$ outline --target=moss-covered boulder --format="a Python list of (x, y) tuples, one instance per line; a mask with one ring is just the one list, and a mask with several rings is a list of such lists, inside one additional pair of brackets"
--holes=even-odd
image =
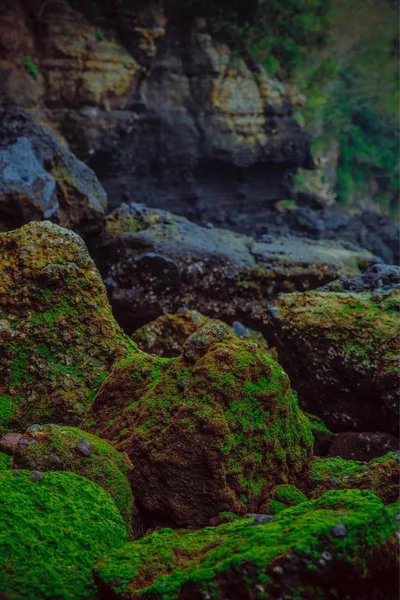
[(399, 424), (399, 348), (400, 318), (399, 314), (400, 288), (396, 286), (388, 290), (379, 289), (372, 291), (317, 291), (281, 295), (274, 309), (269, 310), (267, 322), (279, 355), (280, 362), (288, 373), (299, 396), (300, 403), (303, 408), (323, 418), (327, 426), (336, 431), (384, 431), (396, 434)]
[(39, 481), (30, 471), (1, 471), (0, 476), (0, 588), (6, 597), (15, 600), (93, 600), (97, 597), (92, 576), (93, 563), (111, 550), (118, 548), (126, 542), (127, 536), (125, 525), (110, 495), (97, 485), (73, 473), (46, 472)]
[(100, 389), (84, 425), (101, 436), (116, 442), (118, 448), (127, 452), (134, 466), (131, 476), (133, 490), (138, 507), (151, 523), (169, 523), (180, 526), (201, 526), (208, 523), (211, 517), (226, 511), (242, 514), (256, 511), (267, 491), (278, 483), (297, 482), (307, 469), (312, 452), (312, 438), (308, 420), (301, 412), (291, 391), (288, 377), (275, 361), (257, 346), (227, 336), (222, 325), (207, 325), (193, 334), (185, 343), (182, 355), (175, 359), (155, 357), (140, 353), (120, 362)]
[(295, 506), (303, 502), (307, 501), (306, 495), (294, 485), (287, 484), (283, 484), (274, 487), (268, 495), (268, 498), (260, 508), (260, 512), (270, 515), (276, 514), (289, 507)]
[(104, 286), (81, 238), (74, 233), (48, 222), (39, 223), (33, 222), (18, 230), (0, 235), (0, 433), (8, 429), (17, 431), (33, 423), (48, 422), (78, 424), (116, 359), (122, 356), (128, 348), (135, 349), (135, 343), (124, 335), (112, 316)]
[(231, 335), (256, 343), (261, 347), (267, 349), (267, 344), (262, 334), (246, 327), (242, 324), (238, 322), (234, 322), (232, 327), (217, 320), (206, 316), (195, 310), (181, 310), (176, 313), (170, 313), (164, 314), (135, 331), (131, 336), (141, 350), (148, 353), (165, 357), (176, 357), (181, 353), (183, 345), (189, 336), (206, 324), (223, 324), (227, 329)]
[(385, 508), (380, 500), (372, 493), (359, 491), (332, 491), (313, 502), (307, 502), (281, 512), (268, 524), (255, 526), (251, 520), (235, 520), (231, 523), (194, 532), (162, 529), (136, 542), (125, 545), (97, 564), (95, 575), (104, 598), (113, 598), (127, 600), (197, 600), (204, 598), (238, 600), (249, 599), (254, 600), (284, 598), (288, 600), (311, 600), (343, 598), (354, 600), (397, 600), (397, 544), (395, 540), (396, 523), (394, 508)]
[(73, 427), (53, 425), (31, 426), (21, 439), (14, 450), (14, 467), (36, 471), (72, 471), (96, 483), (109, 492), (123, 517), (127, 527), (131, 532), (134, 510), (133, 497), (128, 478), (129, 471), (131, 467), (127, 456), (116, 451), (111, 444), (94, 435)]
[(339, 489), (370, 489), (386, 503), (392, 503), (399, 499), (400, 485), (400, 458), (398, 452), (392, 452), (382, 457), (366, 462), (347, 460), (337, 457), (333, 458), (315, 458), (312, 462), (310, 468), (310, 487), (308, 491), (312, 497), (318, 497), (326, 491), (334, 488)]
[(334, 434), (319, 417), (310, 413), (305, 413), (310, 422), (311, 426), (312, 433), (314, 438), (314, 456), (325, 456), (329, 453), (332, 443), (334, 439)]

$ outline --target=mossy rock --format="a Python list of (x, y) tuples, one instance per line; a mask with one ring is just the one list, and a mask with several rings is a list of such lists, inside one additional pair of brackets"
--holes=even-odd
[(21, 430), (36, 422), (48, 422), (78, 424), (88, 408), (101, 384), (107, 376), (115, 360), (136, 347), (133, 341), (126, 337), (113, 318), (101, 278), (80, 237), (74, 233), (47, 222), (39, 223), (33, 222), (18, 230), (0, 235), (0, 432)]
[(14, 600), (93, 600), (97, 597), (92, 575), (93, 564), (108, 552), (121, 546), (127, 541), (126, 527), (110, 495), (97, 485), (73, 473), (48, 472), (44, 474), (42, 481), (35, 481), (32, 473), (28, 471), (2, 471), (0, 477), (0, 590)]
[(30, 427), (17, 446), (14, 452), (14, 468), (41, 471), (69, 471), (74, 472), (96, 483), (109, 492), (123, 517), (129, 531), (131, 533), (134, 510), (133, 497), (128, 478), (129, 471), (131, 466), (127, 457), (115, 450), (111, 444), (94, 435), (73, 427), (51, 425), (36, 426)]
[(85, 427), (116, 443), (116, 447), (127, 452), (134, 466), (131, 477), (133, 490), (138, 507), (153, 523), (200, 526), (207, 524), (212, 517), (222, 512), (246, 513), (255, 512), (268, 490), (278, 483), (297, 483), (307, 470), (312, 452), (312, 437), (308, 419), (302, 414), (292, 393), (288, 377), (276, 362), (256, 345), (237, 340), (226, 334), (223, 325), (207, 325), (196, 332), (185, 343), (182, 355), (173, 360), (138, 353), (119, 363), (100, 390), (86, 420)]
[(0, 471), (2, 471), (7, 470), (12, 468), (12, 457), (7, 454), (0, 452)]
[(328, 492), (320, 498), (282, 511), (266, 525), (254, 525), (251, 520), (236, 520), (231, 523), (194, 532), (163, 529), (117, 550), (98, 563), (95, 569), (95, 576), (104, 598), (113, 598), (127, 600), (198, 600), (205, 598), (239, 600), (247, 599), (284, 598), (288, 600), (312, 600), (342, 598), (362, 600), (370, 599), (397, 600), (397, 553), (395, 508), (384, 508), (381, 501), (372, 492), (353, 490)]
[(312, 462), (310, 468), (311, 497), (318, 497), (326, 491), (333, 488), (346, 489), (364, 489), (371, 490), (386, 503), (393, 503), (399, 498), (400, 486), (400, 461), (398, 452), (391, 452), (382, 457), (366, 462), (348, 460), (337, 457), (327, 458), (315, 458)]
[(305, 413), (310, 422), (311, 426), (312, 433), (314, 438), (314, 456), (324, 456), (328, 455), (331, 445), (334, 439), (334, 434), (319, 417), (310, 413)]
[(260, 512), (270, 515), (276, 514), (289, 507), (295, 506), (303, 502), (307, 501), (306, 495), (294, 485), (286, 484), (282, 484), (274, 487), (268, 495), (268, 499), (264, 503), (260, 509)]
[(238, 323), (234, 329), (221, 321), (206, 316), (194, 310), (181, 310), (176, 313), (170, 313), (162, 315), (155, 320), (143, 326), (134, 332), (131, 337), (142, 351), (152, 354), (164, 357), (176, 357), (181, 353), (183, 345), (189, 336), (206, 324), (219, 324), (224, 325), (229, 333), (234, 337), (244, 338), (249, 341), (259, 344), (261, 348), (268, 349), (265, 339), (261, 333), (249, 329)]
[(273, 341), (277, 348), (280, 363), (287, 371), (298, 394), (302, 408), (321, 417), (328, 427), (335, 431), (382, 431), (397, 434), (399, 422), (399, 382), (398, 338), (400, 330), (400, 289), (395, 289), (358, 292), (348, 291), (339, 292), (315, 290), (311, 292), (287, 294), (280, 296), (275, 307), (269, 311), (267, 322)]

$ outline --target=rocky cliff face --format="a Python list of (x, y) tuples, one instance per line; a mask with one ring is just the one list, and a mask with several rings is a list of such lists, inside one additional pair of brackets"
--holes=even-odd
[(179, 23), (174, 15), (167, 19), (160, 8), (150, 4), (144, 9), (127, 9), (121, 4), (118, 11), (107, 9), (107, 3), (89, 20), (66, 3), (19, 0), (5, 0), (1, 14), (0, 45), (1, 101), (12, 101), (34, 112), (38, 118), (48, 122), (65, 136), (78, 157), (87, 161), (99, 176), (108, 193), (111, 208), (128, 199), (175, 211), (198, 220), (218, 219), (222, 223), (245, 211), (252, 219), (273, 202), (290, 197), (292, 190), (291, 176), (296, 167), (311, 167), (310, 138), (293, 117), (294, 109), (302, 102), (295, 91), (268, 77), (262, 69), (235, 56), (227, 46), (212, 39), (200, 20), (190, 25)]

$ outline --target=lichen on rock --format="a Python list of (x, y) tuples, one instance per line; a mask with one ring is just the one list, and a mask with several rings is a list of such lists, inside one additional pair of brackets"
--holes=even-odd
[(194, 333), (186, 342), (181, 356), (175, 359), (165, 359), (137, 353), (119, 363), (102, 386), (86, 419), (85, 426), (96, 433), (113, 441), (119, 449), (127, 452), (134, 466), (131, 476), (132, 486), (138, 508), (146, 515), (150, 523), (172, 523), (179, 526), (208, 524), (210, 518), (221, 512), (231, 511), (240, 514), (255, 512), (266, 491), (278, 483), (298, 481), (306, 470), (312, 453), (312, 440), (309, 422), (299, 409), (286, 375), (278, 363), (255, 345), (232, 338), (221, 325), (207, 325)]
[(348, 598), (361, 599), (383, 598), (393, 600), (397, 597), (397, 554), (395, 508), (386, 508), (372, 492), (352, 490), (328, 492), (320, 498), (282, 511), (266, 525), (254, 525), (250, 519), (234, 521), (230, 523), (193, 532), (162, 529), (136, 542), (125, 545), (97, 564), (95, 571), (95, 577), (104, 596), (127, 600), (181, 600), (211, 597), (220, 600), (228, 597), (232, 600), (272, 598), (284, 597), (292, 600)]
[(115, 360), (136, 347), (133, 341), (123, 334), (113, 318), (101, 278), (80, 237), (49, 222), (37, 223), (33, 222), (18, 230), (0, 235), (0, 432), (7, 430), (18, 431), (34, 423), (47, 422), (78, 424), (90, 405), (98, 389), (108, 374)]
[(97, 597), (92, 575), (92, 568), (96, 560), (125, 543), (127, 538), (125, 525), (110, 495), (97, 485), (73, 473), (47, 472), (39, 482), (30, 471), (7, 471), (0, 472), (0, 563), (0, 590), (14, 600), (40, 599), (45, 600), (93, 600)]

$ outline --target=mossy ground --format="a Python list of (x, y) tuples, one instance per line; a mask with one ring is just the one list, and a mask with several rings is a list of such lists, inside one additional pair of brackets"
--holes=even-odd
[[(210, 347), (193, 361), (185, 358), (185, 354), (174, 360), (149, 357), (138, 353), (119, 363), (100, 391), (86, 421), (92, 431), (117, 442), (117, 447), (127, 451), (135, 467), (132, 474), (133, 490), (140, 503), (170, 517), (182, 525), (189, 523), (185, 519), (197, 517), (197, 525), (206, 524), (209, 518), (223, 511), (243, 513), (256, 510), (264, 492), (278, 483), (291, 482), (301, 478), (311, 457), (312, 440), (309, 422), (299, 409), (286, 375), (280, 366), (256, 345), (228, 338), (210, 343)], [(182, 510), (187, 516), (181, 520)]]
[[(127, 457), (117, 451), (107, 442), (96, 436), (73, 427), (52, 425), (45, 425), (26, 436), (28, 440), (37, 442), (24, 447), (18, 446), (14, 454), (15, 468), (43, 471), (69, 471), (74, 472), (96, 483), (109, 492), (126, 523), (129, 533), (131, 533), (134, 508), (133, 497), (128, 478), (130, 467)], [(79, 450), (78, 444), (81, 439), (91, 444), (90, 455), (86, 456)]]
[(120, 329), (113, 318), (102, 281), (81, 239), (75, 234), (50, 223), (31, 223), (18, 230), (0, 235), (0, 379), (0, 432), (28, 426), (36, 422), (62, 422), (72, 424), (79, 423), (109, 371), (115, 359), (129, 349), (134, 350), (136, 346)]
[(285, 484), (274, 487), (268, 495), (268, 500), (264, 503), (260, 509), (260, 512), (271, 515), (276, 514), (289, 507), (295, 506), (303, 502), (307, 501), (306, 495), (295, 486), (288, 484)]
[(92, 575), (93, 563), (110, 551), (123, 545), (127, 539), (126, 528), (116, 507), (108, 493), (95, 484), (73, 473), (46, 472), (42, 482), (32, 481), (32, 474), (28, 471), (2, 471), (0, 477), (0, 590), (15, 600), (93, 600), (97, 597)]
[[(396, 582), (396, 574), (393, 570), (396, 554), (395, 543), (389, 549), (396, 527), (394, 509), (385, 509), (381, 501), (370, 491), (330, 491), (317, 500), (304, 503), (281, 512), (268, 524), (255, 526), (248, 520), (235, 520), (228, 524), (195, 532), (162, 529), (136, 542), (126, 545), (98, 563), (95, 574), (106, 589), (113, 590), (117, 598), (132, 599), (175, 600), (182, 597), (187, 598), (189, 589), (197, 599), (201, 590), (206, 597), (217, 599), (224, 597), (225, 584), (231, 580), (236, 589), (242, 591), (244, 597), (261, 598), (268, 598), (270, 591), (275, 588), (273, 568), (291, 554), (301, 558), (300, 574), (296, 574), (297, 588), (296, 595), (292, 590), (286, 597), (292, 599), (323, 598), (327, 587), (334, 585), (340, 591), (346, 588), (346, 580), (333, 582), (329, 574), (331, 561), (338, 574), (341, 567), (353, 584), (360, 585), (369, 577), (368, 566), (376, 555), (389, 555), (384, 568)], [(339, 537), (334, 535), (333, 528), (339, 524), (345, 527), (346, 535)], [(310, 576), (314, 576), (314, 584), (308, 587)], [(240, 598), (240, 593), (236, 591), (231, 597)], [(324, 555), (328, 561), (320, 562)]]
[(0, 452), (0, 471), (11, 469), (12, 463), (12, 457), (4, 453)]

